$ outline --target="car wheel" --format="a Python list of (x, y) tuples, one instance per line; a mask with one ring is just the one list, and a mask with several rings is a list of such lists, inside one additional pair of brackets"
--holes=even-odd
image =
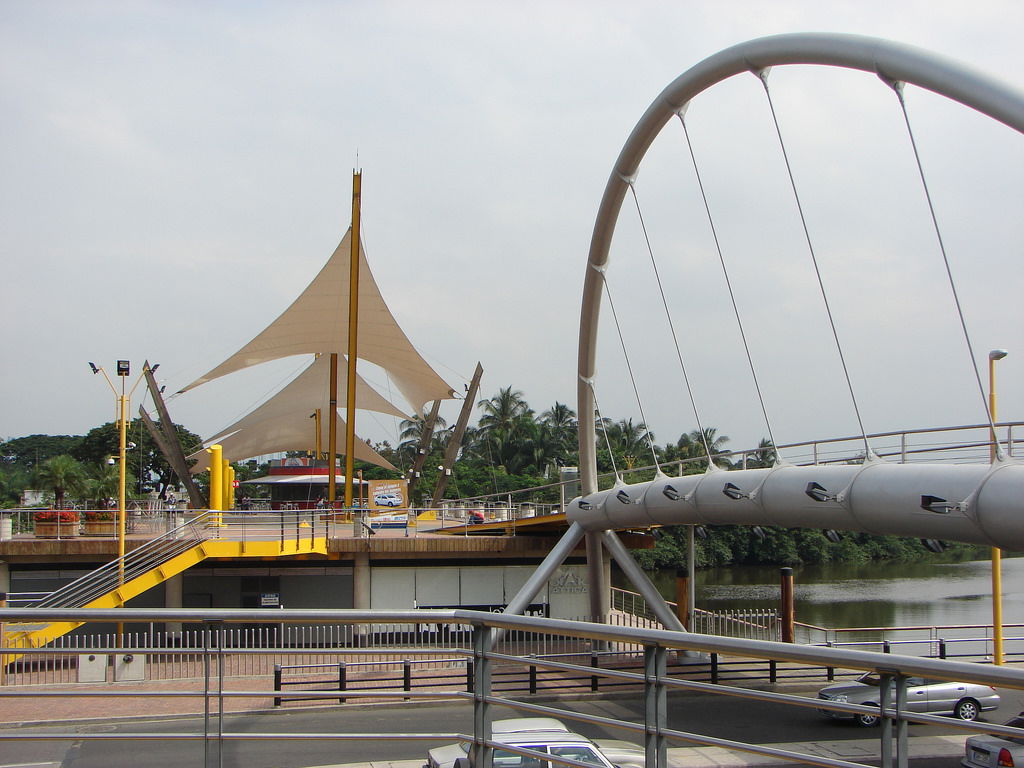
[(980, 713), (980, 707), (978, 703), (972, 699), (963, 699), (957, 703), (954, 709), (954, 715), (958, 718), (967, 721), (973, 721), (977, 719)]
[(862, 713), (855, 716), (855, 722), (862, 727), (873, 727), (879, 724), (881, 720), (881, 716), (877, 714)]

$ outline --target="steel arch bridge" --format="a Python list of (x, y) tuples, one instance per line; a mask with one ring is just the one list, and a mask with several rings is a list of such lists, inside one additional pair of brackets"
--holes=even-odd
[[(730, 77), (747, 71), (759, 74), (776, 65), (803, 64), (849, 68), (876, 74), (892, 87), (914, 84), (971, 108), (1024, 134), (1024, 93), (931, 52), (874, 38), (837, 34), (788, 34), (757, 39), (728, 48), (700, 62), (666, 87), (641, 117), (619, 154), (603, 194), (592, 235), (583, 292), (578, 355), (578, 398), (581, 495), (566, 506), (571, 527), (505, 611), (518, 614), (582, 539), (587, 539), (592, 615), (603, 615), (603, 547), (645, 596), (658, 595), (616, 535), (614, 529), (686, 524), (743, 524), (832, 529), (968, 542), (1015, 550), (1024, 549), (1024, 466), (999, 453), (995, 461), (983, 464), (891, 464), (869, 455), (860, 464), (840, 466), (793, 466), (779, 462), (771, 468), (725, 471), (712, 467), (703, 474), (671, 478), (660, 472), (652, 481), (598, 490), (596, 456), (595, 398), (593, 389), (597, 352), (597, 326), (611, 241), (624, 198), (645, 154), (665, 124), (682, 111), (695, 96)], [(658, 616), (666, 626), (681, 627), (664, 606)]]

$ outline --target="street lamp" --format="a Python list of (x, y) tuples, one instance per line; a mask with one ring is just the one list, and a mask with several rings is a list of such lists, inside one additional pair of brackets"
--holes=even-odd
[[(993, 665), (1003, 665), (1003, 631), (1002, 608), (1001, 567), (1001, 550), (995, 546), (991, 550), (992, 574), (993, 650)], [(994, 464), (1000, 454), (995, 434), (996, 411), (995, 362), (1008, 356), (1007, 350), (1001, 349), (990, 350), (988, 355), (989, 365), (989, 380), (990, 452), (990, 461)]]
[(116, 364), (117, 375), (120, 380), (120, 393), (102, 366), (97, 366), (92, 362), (88, 363), (93, 374), (102, 373), (117, 401), (117, 422), (119, 433), (119, 446), (118, 461), (120, 470), (119, 477), (118, 525), (119, 583), (124, 584), (124, 570), (126, 519), (127, 433), (127, 422), (128, 406), (131, 396), (144, 376), (140, 377), (126, 394), (126, 380), (130, 375), (130, 360), (118, 360)]

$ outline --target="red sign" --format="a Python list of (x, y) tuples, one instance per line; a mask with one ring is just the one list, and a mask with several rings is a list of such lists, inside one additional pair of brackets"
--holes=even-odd
[(234, 488), (238, 488), (240, 484), (238, 480), (234, 480), (233, 482), (232, 480), (232, 485)]

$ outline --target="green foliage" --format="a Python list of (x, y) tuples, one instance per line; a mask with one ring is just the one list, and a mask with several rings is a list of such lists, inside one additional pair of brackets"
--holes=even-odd
[[(864, 533), (843, 533), (838, 543), (829, 542), (822, 531), (811, 529), (789, 529), (778, 527), (762, 527), (763, 538), (755, 533), (753, 527), (737, 526), (706, 527), (706, 538), (696, 538), (696, 568), (706, 568), (733, 565), (792, 565), (843, 562), (865, 563), (876, 560), (916, 561), (931, 558), (932, 554), (916, 540), (890, 536), (876, 536)], [(633, 551), (641, 566), (650, 570), (685, 567), (687, 563), (687, 526), (669, 526), (661, 529), (653, 549)], [(951, 542), (948, 551), (955, 555), (982, 553), (983, 548)]]
[[(141, 494), (152, 488), (162, 493), (167, 486), (180, 480), (166, 460), (140, 419), (136, 419), (128, 424), (126, 442), (135, 443), (136, 447), (126, 451), (129, 472), (142, 483), (131, 482), (130, 492)], [(109, 458), (119, 456), (120, 435), (116, 423), (110, 422), (92, 429), (83, 437), (75, 456), (85, 464), (105, 464)], [(200, 437), (180, 425), (176, 425), (177, 438), (186, 455), (194, 451), (202, 442)]]
[(49, 459), (61, 455), (76, 455), (83, 436), (36, 434), (13, 439), (0, 443), (0, 460), (7, 471), (18, 470), (28, 472)]
[(67, 495), (80, 493), (86, 487), (86, 472), (79, 462), (69, 455), (63, 454), (49, 459), (40, 465), (35, 471), (35, 480), (40, 488), (53, 491), (54, 495), (54, 505), (59, 508), (63, 506)]

